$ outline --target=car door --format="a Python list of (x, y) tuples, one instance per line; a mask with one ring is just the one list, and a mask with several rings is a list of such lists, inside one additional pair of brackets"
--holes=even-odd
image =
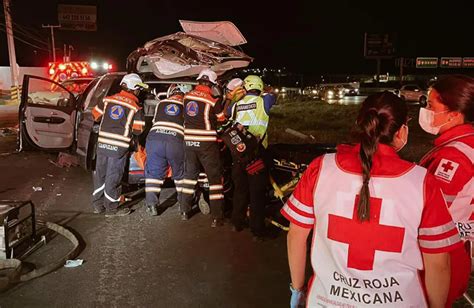
[(18, 149), (20, 151), (29, 147), (46, 150), (62, 150), (70, 148), (74, 143), (76, 115), (77, 111), (77, 103), (74, 94), (59, 84), (49, 79), (31, 75), (25, 75), (23, 81), (23, 87), (19, 111), (20, 129)]

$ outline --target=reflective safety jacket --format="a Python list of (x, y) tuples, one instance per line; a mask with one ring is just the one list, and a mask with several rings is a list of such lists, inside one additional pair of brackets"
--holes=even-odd
[(314, 274), (308, 288), (307, 307), (427, 307), (422, 284), (419, 278), (419, 270), (423, 269), (422, 253), (443, 253), (453, 251), (463, 245), (447, 209), (436, 179), (424, 168), (400, 159), (392, 147), (380, 143), (374, 156), (369, 185), (370, 193), (370, 220), (362, 222), (357, 218), (357, 207), (362, 180), (362, 169), (359, 156), (360, 146), (339, 146), (336, 154), (327, 154), (314, 160), (305, 171), (294, 192), (282, 209), (282, 214), (295, 224), (303, 228), (314, 228), (311, 252), (311, 264), (315, 265)]
[(97, 152), (109, 156), (119, 157), (127, 153), (131, 143), (132, 133), (139, 134), (143, 131), (145, 125), (143, 111), (138, 105), (138, 99), (132, 94), (122, 90), (120, 93), (106, 97), (92, 110), (93, 116), (97, 122), (101, 118), (97, 147)]
[(154, 135), (158, 136), (162, 134), (175, 136), (182, 139), (184, 136), (184, 129), (183, 100), (183, 95), (174, 95), (166, 99), (161, 100), (156, 107), (153, 120), (153, 125), (150, 131), (150, 138)]
[(269, 117), (265, 109), (264, 100), (261, 96), (251, 95), (246, 95), (243, 99), (237, 102), (233, 107), (232, 117), (236, 120), (235, 121), (245, 126), (250, 133), (261, 140), (263, 137), (262, 145), (266, 148), (268, 144), (267, 130), (269, 121)]
[(186, 145), (191, 146), (199, 146), (201, 142), (217, 142), (217, 135), (216, 128), (217, 120), (223, 120), (224, 118), (223, 108), (219, 98), (214, 98), (211, 94), (211, 88), (203, 85), (197, 85), (194, 90), (186, 94), (184, 98), (184, 140)]

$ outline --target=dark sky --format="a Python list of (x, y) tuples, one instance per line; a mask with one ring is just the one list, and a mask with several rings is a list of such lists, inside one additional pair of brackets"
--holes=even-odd
[[(235, 23), (249, 42), (241, 48), (256, 59), (255, 66), (286, 67), (292, 71), (304, 73), (361, 73), (374, 70), (374, 63), (363, 58), (363, 32), (397, 32), (397, 55), (406, 57), (427, 56), (474, 56), (474, 0), (461, 1), (457, 0), (436, 2), (423, 0), (413, 1), (388, 1), (338, 0), (286, 1), (279, 4), (275, 1), (202, 1), (166, 0), (146, 1), (142, 0), (124, 1), (109, 0), (85, 1), (51, 1), (12, 0), (14, 22), (37, 29), (44, 39), (48, 39), (48, 31), (40, 29), (42, 23), (57, 24), (57, 3), (98, 5), (98, 32), (86, 32), (57, 31), (57, 47), (62, 47), (62, 43), (74, 44), (76, 57), (90, 58), (91, 52), (95, 55), (114, 60), (117, 65), (123, 66), (128, 53), (148, 40), (179, 31), (179, 19), (206, 21), (229, 20)], [(35, 54), (33, 48), (18, 41), (16, 45), (19, 65), (47, 63), (47, 52), (39, 51)], [(4, 33), (0, 33), (0, 65), (8, 65), (7, 46)], [(0, 13), (1, 23), (5, 21)]]

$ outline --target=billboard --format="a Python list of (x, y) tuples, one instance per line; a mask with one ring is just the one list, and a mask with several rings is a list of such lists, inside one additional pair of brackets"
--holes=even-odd
[(395, 42), (396, 38), (394, 34), (382, 33), (365, 33), (364, 40), (364, 54), (365, 58), (371, 59), (382, 58), (392, 58), (395, 54)]
[(60, 30), (81, 31), (97, 31), (97, 7), (88, 5), (72, 5), (58, 4), (58, 21), (61, 26)]

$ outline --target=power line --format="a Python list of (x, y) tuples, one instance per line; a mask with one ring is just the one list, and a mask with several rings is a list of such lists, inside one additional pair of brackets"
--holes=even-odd
[[(46, 46), (48, 46), (48, 44), (46, 41), (39, 39), (38, 38), (33, 36), (27, 32), (17, 27), (14, 27), (14, 33), (18, 33), (22, 35), (28, 39), (30, 39), (40, 43)], [(6, 25), (4, 23), (0, 22), (0, 26), (6, 27)], [(14, 21), (13, 23), (15, 24)]]
[[(30, 46), (40, 50), (43, 50), (49, 52), (49, 50), (45, 48), (35, 45), (15, 35), (14, 34), (14, 38), (19, 41)], [(0, 31), (7, 33), (5, 26), (1, 27), (0, 26)]]

